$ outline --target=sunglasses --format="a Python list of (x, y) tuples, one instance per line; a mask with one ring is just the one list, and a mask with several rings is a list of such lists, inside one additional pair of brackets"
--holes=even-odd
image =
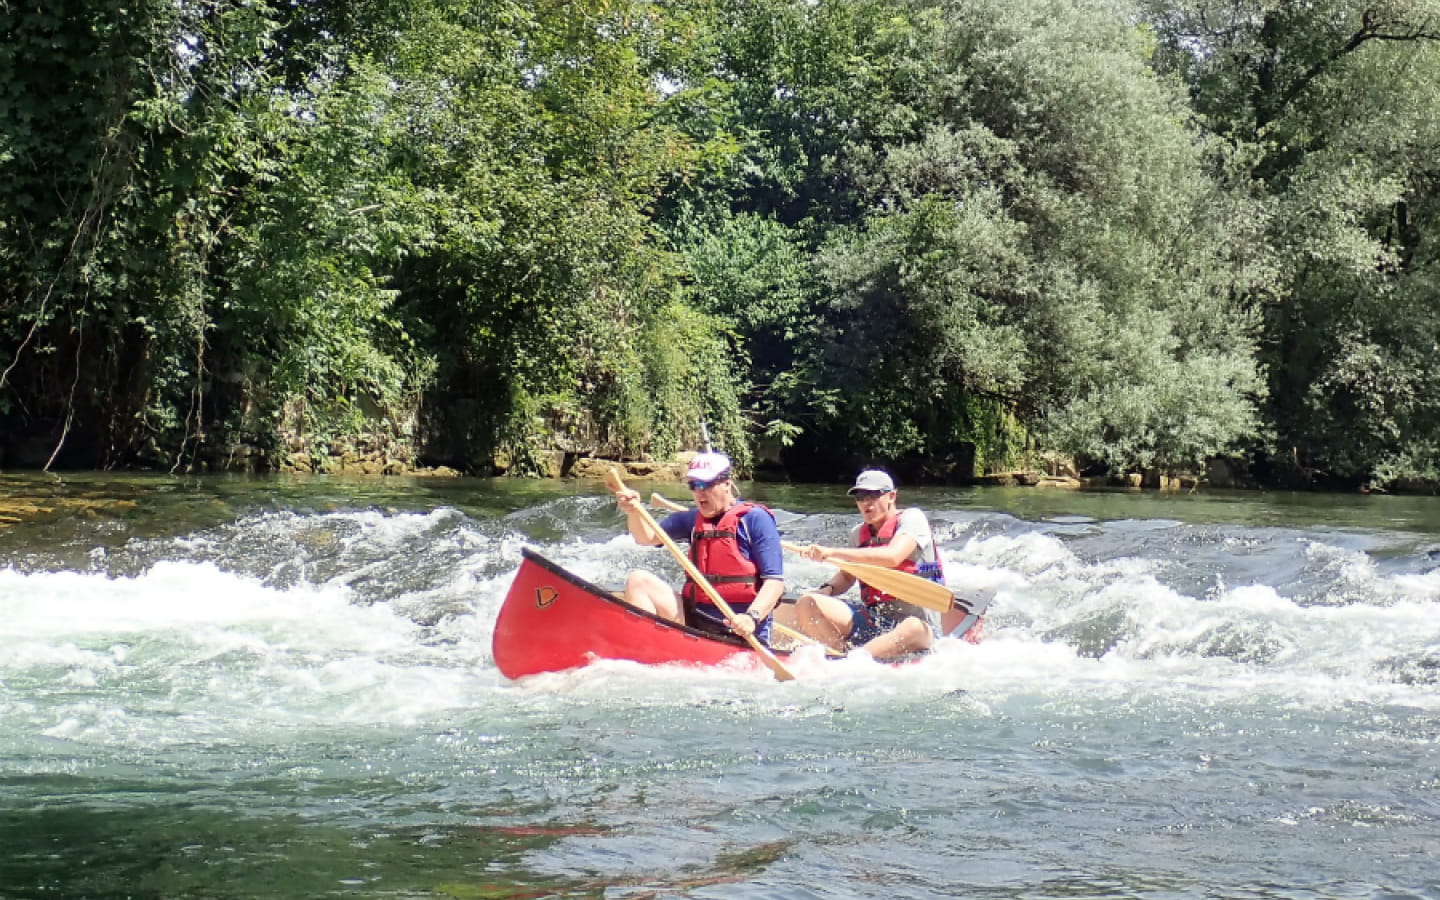
[(696, 480), (687, 480), (687, 488), (692, 491), (703, 491), (711, 488), (728, 480), (726, 477), (709, 482)]
[(884, 496), (887, 492), (883, 491), (865, 490), (860, 491), (855, 491), (852, 495), (857, 502), (872, 501)]

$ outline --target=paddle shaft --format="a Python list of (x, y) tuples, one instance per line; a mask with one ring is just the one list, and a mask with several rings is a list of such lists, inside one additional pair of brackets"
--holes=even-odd
[[(831, 559), (823, 560), (870, 586), (903, 601), (925, 608), (947, 613), (955, 604), (954, 596), (947, 587), (921, 577), (882, 566)], [(805, 548), (790, 542), (781, 542), (784, 549), (802, 554)]]
[[(733, 626), (736, 615), (733, 610), (689, 559), (687, 554), (663, 530), (645, 508), (637, 504), (635, 508), (653, 532), (681, 566), (688, 576), (706, 595), (721, 612), (729, 623)], [(751, 633), (739, 633), (778, 679), (784, 681), (794, 680), (794, 675)], [(607, 485), (614, 493), (625, 489), (625, 485), (617, 469), (611, 468), (606, 478)]]
[[(803, 643), (824, 646), (822, 641), (778, 623), (774, 622), (771, 629), (781, 635)], [(845, 655), (825, 645), (825, 653), (830, 656), (840, 657)]]
[(688, 507), (671, 500), (656, 492), (651, 494), (649, 502), (652, 507), (674, 511), (682, 511), (688, 508)]
[[(824, 645), (821, 641), (804, 633), (788, 627), (777, 622), (773, 622), (771, 627), (776, 633), (805, 644)], [(672, 511), (682, 511), (689, 508), (668, 498), (657, 492), (652, 492), (649, 499), (650, 507)], [(825, 651), (828, 655), (839, 656), (844, 655), (826, 646)]]

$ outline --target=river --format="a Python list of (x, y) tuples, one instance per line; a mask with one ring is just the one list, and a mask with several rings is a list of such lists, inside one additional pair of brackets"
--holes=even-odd
[[(490, 661), (492, 622), (525, 545), (600, 584), (618, 584), (630, 566), (666, 567), (664, 551), (635, 548), (611, 499), (594, 483), (485, 480), (2, 475), (0, 496), (39, 507), (0, 532), (0, 897), (807, 898), (1438, 898), (1440, 887), (1440, 499), (1246, 493), (1078, 493), (1023, 489), (904, 489), (900, 499), (930, 513), (952, 588), (995, 598), (983, 644), (946, 640), (925, 660), (898, 669), (846, 658), (788, 684), (757, 671), (651, 669), (617, 662), (510, 683)], [(840, 487), (751, 484), (746, 494), (775, 508), (786, 535), (839, 539), (856, 515)], [(827, 568), (794, 560), (794, 585), (818, 584)]]

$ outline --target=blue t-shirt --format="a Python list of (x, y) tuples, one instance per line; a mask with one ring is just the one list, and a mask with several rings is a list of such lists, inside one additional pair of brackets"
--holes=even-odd
[[(737, 543), (743, 556), (755, 563), (760, 578), (783, 580), (783, 556), (780, 537), (775, 519), (769, 511), (757, 507), (739, 519), (737, 530)], [(662, 530), (674, 540), (688, 542), (693, 532), (699, 510), (691, 509), (670, 514), (659, 523)]]

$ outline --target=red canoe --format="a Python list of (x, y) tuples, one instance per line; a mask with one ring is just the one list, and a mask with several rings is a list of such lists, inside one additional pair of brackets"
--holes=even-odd
[[(759, 656), (739, 637), (707, 634), (629, 607), (611, 594), (547, 560), (525, 547), (522, 561), (497, 618), (491, 647), (498, 670), (510, 679), (580, 667), (599, 659), (628, 660), (646, 664), (683, 664), (709, 666), (749, 657), (760, 667)], [(787, 655), (777, 650), (776, 655), (783, 660)]]

